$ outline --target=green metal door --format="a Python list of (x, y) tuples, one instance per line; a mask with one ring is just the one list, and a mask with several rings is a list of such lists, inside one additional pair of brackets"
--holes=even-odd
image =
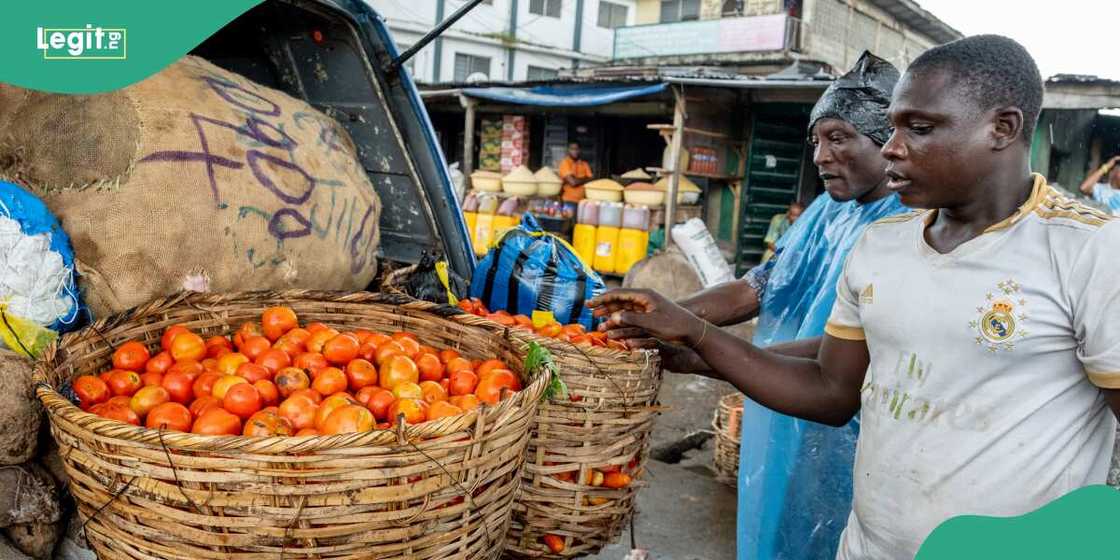
[(752, 123), (746, 170), (745, 191), (740, 210), (740, 228), (736, 261), (736, 271), (739, 276), (759, 262), (765, 250), (764, 240), (771, 218), (777, 214), (784, 213), (796, 198), (801, 178), (802, 160), (806, 151), (807, 125), (811, 105), (776, 103), (754, 105), (751, 110)]

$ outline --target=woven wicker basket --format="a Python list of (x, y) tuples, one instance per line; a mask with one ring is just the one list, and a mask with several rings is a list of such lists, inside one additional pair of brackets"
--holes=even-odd
[[(512, 337), (539, 342), (551, 351), (572, 397), (567, 400), (553, 399), (542, 403), (535, 419), (524, 468), (522, 493), (515, 506), (507, 550), (511, 556), (533, 558), (566, 558), (594, 553), (617, 540), (634, 511), (634, 500), (643, 483), (641, 476), (647, 458), (661, 380), (660, 358), (654, 353), (640, 352), (630, 353), (596, 347), (578, 347), (566, 342), (542, 338), (514, 329)], [(626, 488), (610, 489), (584, 484), (593, 470), (613, 465), (628, 470), (635, 480)], [(564, 538), (565, 550), (558, 554), (550, 552), (541, 540), (548, 533)], [(569, 483), (555, 477), (558, 473), (577, 472)]]
[(737, 485), (743, 406), (743, 394), (735, 392), (722, 397), (713, 418), (713, 429), (715, 433), (714, 458), (714, 465), (717, 480), (733, 487)]
[(180, 323), (207, 335), (230, 332), (230, 326), (257, 319), (266, 307), (282, 304), (292, 307), (304, 322), (319, 321), (337, 328), (365, 328), (379, 332), (410, 331), (432, 346), (454, 348), (470, 358), (498, 357), (515, 366), (523, 362), (525, 343), (476, 326), (479, 321), (424, 302), (406, 302), (370, 293), (347, 294), (294, 291), (221, 295), (196, 294), (159, 300), (98, 322), (83, 331), (66, 336), (46, 353), (37, 371), (37, 395), (45, 405), (89, 539), (102, 560), (128, 558), (257, 560), (306, 558), (479, 559), (501, 555), (532, 420), (548, 380), (541, 375), (520, 392), (494, 407), (401, 429), (319, 437), (254, 438), (159, 432), (107, 420), (81, 411), (59, 393), (77, 375), (100, 372), (109, 361), (113, 346), (134, 338), (156, 345), (164, 327)]

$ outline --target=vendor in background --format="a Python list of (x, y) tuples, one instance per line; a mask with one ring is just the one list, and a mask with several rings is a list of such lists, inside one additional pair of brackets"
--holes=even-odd
[(765, 237), (764, 242), (766, 246), (766, 250), (762, 258), (761, 263), (767, 263), (773, 255), (776, 248), (776, 244), (782, 236), (804, 211), (804, 206), (798, 202), (794, 201), (789, 207), (786, 213), (774, 215), (771, 220), (770, 225)]
[(581, 147), (577, 142), (571, 142), (568, 147), (568, 155), (559, 163), (559, 174), (563, 182), (562, 200), (568, 202), (578, 202), (584, 198), (584, 185), (592, 179), (592, 172), (586, 160), (581, 159)]
[[(1120, 215), (1120, 166), (1116, 165), (1120, 162), (1120, 155), (1114, 156), (1098, 169), (1087, 177), (1080, 186), (1080, 191), (1084, 194), (1091, 197), (1096, 201), (1107, 206), (1113, 215)], [(1108, 177), (1106, 181), (1101, 179)]]

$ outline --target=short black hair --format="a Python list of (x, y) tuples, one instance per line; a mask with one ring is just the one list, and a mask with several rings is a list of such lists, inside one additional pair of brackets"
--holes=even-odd
[(1030, 143), (1041, 109), (1043, 97), (1043, 83), (1037, 64), (1025, 48), (1017, 42), (1007, 37), (996, 35), (978, 35), (964, 38), (931, 48), (915, 59), (908, 68), (908, 72), (917, 73), (927, 70), (946, 70), (953, 74), (958, 85), (983, 112), (997, 107), (1016, 106), (1023, 112), (1023, 137)]

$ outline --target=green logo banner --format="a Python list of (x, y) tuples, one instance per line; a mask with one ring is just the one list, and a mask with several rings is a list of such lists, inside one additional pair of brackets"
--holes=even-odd
[(950, 519), (939, 526), (923, 544), (915, 560), (987, 560), (998, 559), (1039, 560), (1116, 558), (1116, 520), (1120, 518), (1120, 492), (1104, 485), (1078, 489), (1033, 512), (1018, 517), (1006, 518), (963, 516)]
[(188, 2), (167, 2), (154, 0), (57, 0), (50, 2), (11, 2), (4, 5), (4, 19), (0, 25), (0, 52), (4, 52), (4, 62), (0, 66), (0, 81), (25, 88), (61, 93), (90, 94), (120, 89), (158, 72), (187, 53), (226, 24), (263, 0), (196, 0)]

